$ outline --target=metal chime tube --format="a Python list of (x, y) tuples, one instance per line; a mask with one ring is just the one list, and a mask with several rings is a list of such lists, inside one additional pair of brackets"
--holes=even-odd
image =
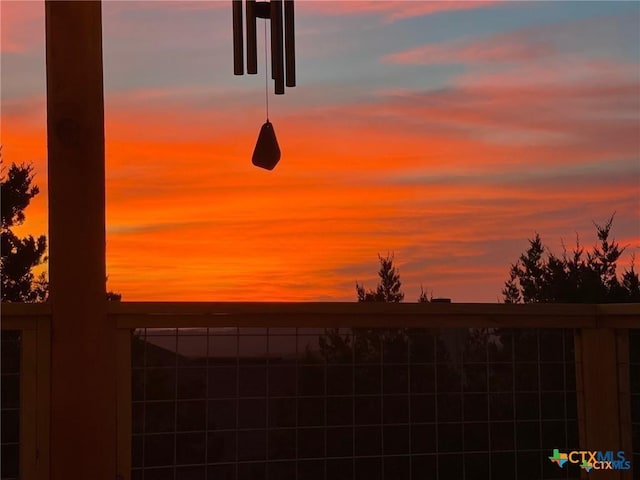
[(243, 0), (232, 0), (233, 14), (234, 75), (240, 75), (244, 73), (243, 57), (244, 51), (243, 36), (246, 30), (247, 74), (257, 74), (257, 18), (262, 18), (270, 21), (271, 69), (271, 77), (275, 82), (275, 94), (283, 94), (285, 85), (292, 88), (296, 85), (295, 62), (294, 7), (294, 0), (278, 0), (262, 1), (246, 0), (246, 29), (243, 29), (243, 14), (242, 10)]
[(294, 4), (293, 0), (284, 0), (284, 24), (285, 46), (286, 78), (286, 87), (295, 87), (296, 83), (295, 68), (295, 46), (294, 23)]
[(247, 52), (247, 74), (257, 74), (257, 45), (256, 22), (256, 15), (255, 0), (246, 0), (246, 20)]
[(270, 4), (271, 8), (271, 45), (272, 67), (272, 77), (275, 81), (275, 94), (284, 94), (284, 69), (283, 46), (283, 27), (282, 14), (283, 16), (282, 0), (271, 0)]
[(233, 8), (232, 12), (233, 14), (233, 48), (234, 70), (235, 75), (244, 75), (243, 56), (243, 23), (242, 0), (233, 0), (232, 4)]
[[(277, 0), (246, 0), (246, 26), (247, 74), (257, 74), (257, 17), (270, 21), (271, 68), (272, 78), (275, 82), (275, 94), (284, 94), (286, 76), (286, 86), (291, 87), (296, 86), (295, 65), (294, 7), (292, 0)], [(268, 103), (267, 105), (267, 119), (260, 131), (252, 157), (252, 163), (261, 168), (272, 170), (280, 160), (281, 154), (273, 126), (268, 119)], [(243, 75), (243, 33), (242, 0), (232, 0), (233, 14), (234, 74)], [(265, 57), (267, 48), (265, 44)]]

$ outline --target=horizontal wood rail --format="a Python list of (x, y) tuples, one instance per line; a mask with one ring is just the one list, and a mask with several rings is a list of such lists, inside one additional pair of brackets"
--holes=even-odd
[[(640, 328), (640, 304), (542, 304), (424, 303), (405, 303), (291, 302), (108, 302), (108, 315), (116, 320), (118, 328), (165, 328), (233, 326), (260, 327), (377, 327), (483, 328), (497, 327), (510, 328)], [(50, 315), (50, 305), (40, 304), (2, 304), (2, 328), (6, 329), (34, 321), (34, 317), (41, 317)]]

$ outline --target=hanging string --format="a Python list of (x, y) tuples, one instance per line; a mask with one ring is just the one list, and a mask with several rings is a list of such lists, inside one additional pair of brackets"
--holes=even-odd
[(265, 91), (266, 113), (266, 119), (268, 123), (269, 117), (268, 86), (268, 80), (269, 74), (268, 65), (267, 42), (267, 22), (265, 18), (264, 23), (264, 47), (265, 57), (264, 55), (265, 61)]

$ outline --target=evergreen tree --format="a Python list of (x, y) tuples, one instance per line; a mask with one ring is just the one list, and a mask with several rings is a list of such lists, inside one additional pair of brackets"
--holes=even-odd
[(380, 263), (380, 269), (378, 273), (380, 278), (380, 282), (375, 290), (366, 291), (364, 287), (356, 282), (356, 289), (359, 302), (381, 302), (396, 303), (401, 302), (404, 298), (404, 294), (401, 289), (401, 284), (399, 272), (393, 263), (393, 255), (388, 254), (386, 257), (378, 256)]
[(45, 255), (47, 244), (45, 235), (20, 237), (13, 232), (13, 228), (22, 224), (25, 220), (25, 211), (33, 197), (39, 193), (38, 187), (32, 184), (34, 175), (32, 166), (12, 164), (6, 175), (0, 176), (1, 212), (1, 257), (0, 261), (1, 275), (1, 298), (3, 302), (27, 302), (42, 301), (46, 298), (47, 284), (44, 274), (35, 279), (32, 269), (46, 261)]
[(595, 223), (599, 243), (585, 256), (584, 249), (578, 240), (570, 256), (565, 247), (560, 258), (549, 251), (544, 259), (545, 249), (538, 233), (529, 243), (529, 248), (510, 269), (509, 277), (502, 292), (506, 303), (624, 303), (640, 301), (640, 292), (638, 274), (634, 269), (633, 260), (629, 269), (624, 271), (620, 280), (617, 274), (617, 262), (625, 249), (614, 240), (609, 240), (614, 217), (612, 215), (603, 227)]
[[(422, 285), (421, 286), (421, 291), (418, 299), (418, 303), (429, 303), (430, 301), (430, 299), (427, 293), (424, 289)], [(433, 298), (432, 295), (431, 298)]]
[[(36, 238), (30, 235), (22, 238), (17, 236), (12, 229), (24, 223), (25, 219), (25, 210), (29, 206), (31, 199), (39, 193), (39, 188), (32, 184), (34, 176), (32, 165), (17, 165), (13, 163), (5, 175), (0, 176), (1, 212), (1, 254), (0, 265), (1, 287), (1, 302), (42, 302), (47, 300), (49, 287), (46, 275), (43, 271), (39, 276), (35, 277), (33, 273), (33, 268), (46, 262), (47, 239), (45, 235), (41, 235)], [(106, 298), (111, 301), (121, 301), (121, 294), (109, 291)]]

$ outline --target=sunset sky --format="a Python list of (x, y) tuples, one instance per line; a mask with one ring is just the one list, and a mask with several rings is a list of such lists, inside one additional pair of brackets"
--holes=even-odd
[[(270, 80), (270, 115), (283, 153), (279, 165), (271, 172), (252, 167), (251, 156), (265, 113), (265, 76), (262, 20), (258, 26), (259, 75), (233, 76), (231, 2), (103, 1), (103, 24), (107, 189), (107, 255), (108, 287), (123, 294), (123, 300), (228, 300), (355, 301), (355, 281), (374, 288), (379, 254), (394, 253), (408, 301), (416, 301), (422, 286), (436, 297), (450, 297), (455, 302), (497, 302), (509, 268), (537, 231), (556, 254), (575, 244), (576, 233), (588, 248), (596, 242), (593, 221), (602, 224), (615, 211), (614, 237), (628, 248), (621, 266), (628, 267), (634, 252), (640, 261), (640, 2), (507, 2), (343, 1), (300, 0), (296, 2), (297, 86), (276, 97)], [(41, 191), (28, 210), (22, 233), (42, 234), (47, 232), (44, 1), (1, 1), (1, 138), (4, 162), (33, 163)]]

